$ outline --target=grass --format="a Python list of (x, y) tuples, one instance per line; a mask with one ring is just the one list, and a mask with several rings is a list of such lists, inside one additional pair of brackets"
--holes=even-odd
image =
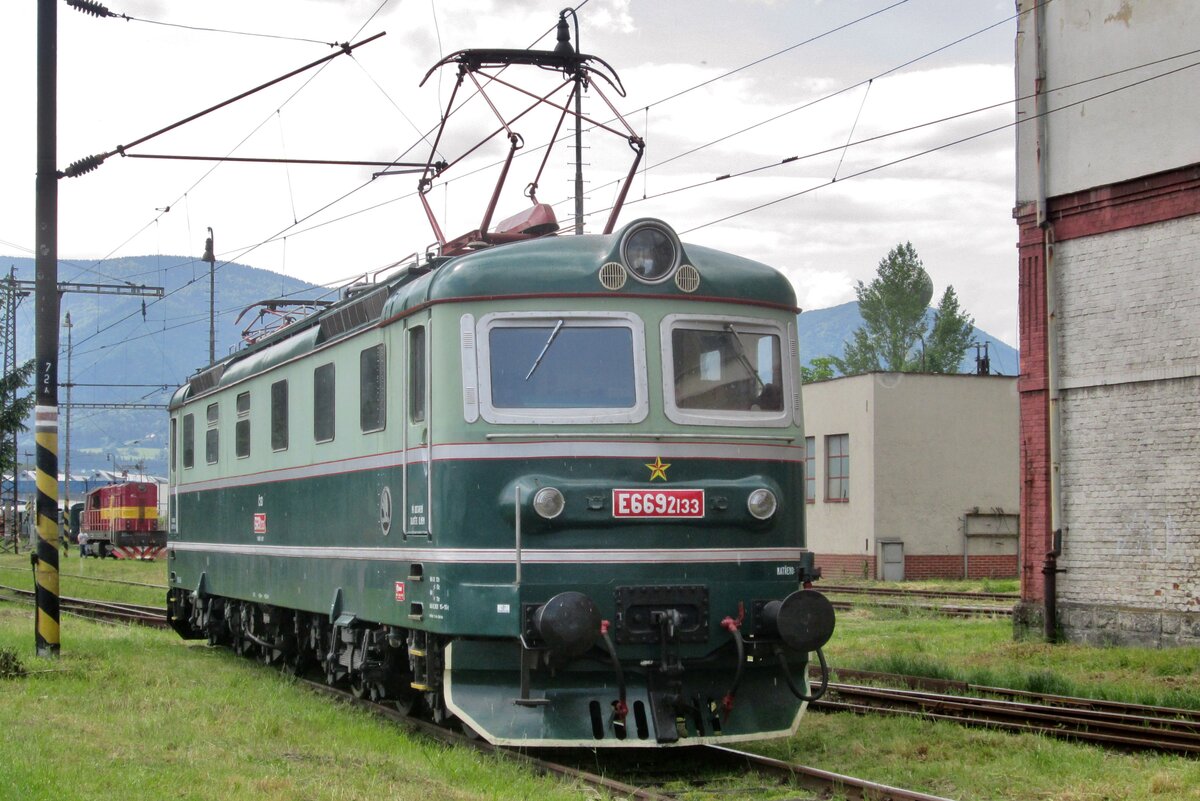
[(837, 631), (825, 651), (832, 666), (966, 681), (970, 683), (1156, 705), (1200, 709), (1200, 648), (1167, 649), (1099, 647), (1014, 639), (1011, 620), (975, 618), (946, 618), (911, 610), (894, 611), (864, 607), (839, 614)]
[[(805, 718), (799, 734), (790, 740), (756, 745), (754, 750), (779, 758), (952, 798), (998, 801), (1197, 801), (1200, 797), (1200, 760), (1167, 755), (1127, 754), (1032, 734), (1016, 735), (912, 718), (892, 718), (813, 713)], [(837, 630), (826, 651), (831, 666), (919, 675), (1041, 691), (1200, 708), (1200, 649), (1099, 648), (1014, 640), (1011, 620), (951, 619), (909, 611), (858, 609), (840, 614)]]
[[(305, 692), (278, 674), (222, 651), (184, 643), (168, 633), (63, 618), (63, 654), (56, 662), (33, 659), (31, 607), (0, 603), (0, 676), (14, 674), (5, 652), (14, 653), (31, 675), (0, 679), (0, 730), (21, 735), (7, 738), (5, 759), (0, 760), (0, 799), (106, 799), (119, 792), (123, 801), (239, 797), (253, 799), (595, 798), (593, 791), (527, 775), (508, 763), (409, 737), (394, 727)], [(753, 746), (769, 756), (966, 801), (1200, 801), (1200, 760), (1153, 754), (1126, 754), (1036, 735), (1023, 736), (922, 720), (814, 713), (806, 717), (796, 738)], [(937, 676), (975, 683), (1200, 708), (1200, 649), (1098, 648), (1013, 640), (1012, 622), (1003, 619), (952, 619), (914, 611), (863, 608), (839, 614), (837, 630), (826, 650), (831, 666)], [(162, 583), (163, 565), (63, 560), (64, 595), (163, 591), (86, 581), (97, 576)], [(27, 557), (0, 556), (0, 567), (21, 567), (20, 576), (29, 577)], [(757, 797), (756, 794), (718, 789), (722, 799)], [(0, 570), (0, 583), (15, 584), (18, 571)]]
[[(149, 562), (110, 559), (80, 558), (76, 547), (66, 556), (59, 550), (60, 594), (64, 596), (149, 605), (166, 606), (166, 565), (164, 560)], [(33, 589), (33, 579), (29, 553), (24, 547), (21, 553), (16, 555), (9, 553), (0, 554), (0, 584), (28, 590)], [(162, 587), (144, 587), (110, 582), (105, 579), (146, 584), (156, 584)]]
[(298, 801), (473, 799), (535, 799), (542, 801), (596, 797), (591, 790), (534, 775), (504, 760), (410, 736), (393, 725), (302, 690), (275, 671), (216, 649), (184, 643), (165, 631), (97, 624), (71, 617), (64, 617), (61, 656), (53, 661), (34, 658), (30, 607), (0, 602), (0, 654), (15, 654), (29, 673), (23, 677), (0, 678), (0, 730), (8, 733), (0, 766), (0, 799), (31, 801), (83, 801), (235, 798)]
[[(866, 580), (858, 578), (832, 577), (823, 579), (825, 583), (842, 586), (855, 586), (884, 589), (1000, 593), (1019, 593), (1019, 580), (1015, 578), (943, 579), (915, 581), (892, 581)], [(820, 590), (820, 582), (815, 587)]]

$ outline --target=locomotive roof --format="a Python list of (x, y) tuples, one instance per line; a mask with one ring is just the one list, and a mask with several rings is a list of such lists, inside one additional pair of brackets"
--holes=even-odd
[[(491, 247), (448, 259), (433, 259), (425, 265), (411, 265), (377, 284), (359, 285), (348, 297), (320, 312), (281, 330), (195, 374), (174, 394), (168, 407), (175, 409), (187, 399), (242, 379), (360, 329), (403, 316), (428, 305), (454, 301), (512, 297), (598, 296), (608, 298), (643, 298), (739, 302), (778, 307), (797, 311), (793, 286), (780, 272), (759, 262), (708, 247), (681, 244), (667, 225), (658, 220), (637, 219), (610, 235), (550, 236)], [(677, 263), (691, 265), (699, 272), (699, 286), (689, 294), (669, 279), (648, 283), (630, 278), (617, 290), (606, 289), (598, 278), (602, 267), (614, 263), (625, 266), (622, 251), (627, 232), (648, 226), (668, 232), (679, 248)]]

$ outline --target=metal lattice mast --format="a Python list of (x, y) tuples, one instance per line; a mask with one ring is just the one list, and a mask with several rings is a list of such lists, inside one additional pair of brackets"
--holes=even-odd
[[(10, 268), (10, 273), (0, 284), (0, 346), (3, 374), (8, 375), (15, 373), (17, 365), (16, 328), (16, 311), (21, 299), (29, 294), (17, 288), (15, 277), (15, 268)], [(18, 500), (17, 483), (18, 478), (17, 447), (17, 431), (3, 433), (14, 459), (10, 474), (0, 479), (0, 506), (3, 510), (6, 537), (11, 539), (11, 546), (15, 553), (19, 547), (18, 517), (16, 513)], [(16, 394), (5, 393), (0, 402), (7, 406), (15, 401)]]

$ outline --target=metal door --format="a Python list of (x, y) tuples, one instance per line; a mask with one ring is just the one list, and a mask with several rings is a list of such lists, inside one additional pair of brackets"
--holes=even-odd
[(427, 535), (431, 532), (430, 497), (430, 425), (429, 386), (430, 368), (428, 356), (429, 350), (429, 322), (427, 318), (410, 321), (406, 327), (405, 358), (405, 411), (404, 415), (405, 453), (402, 530), (405, 535)]
[(879, 542), (879, 549), (881, 565), (881, 578), (886, 581), (904, 581), (904, 547), (901, 541)]

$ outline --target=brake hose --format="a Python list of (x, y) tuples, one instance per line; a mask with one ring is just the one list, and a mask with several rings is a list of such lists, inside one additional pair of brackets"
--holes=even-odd
[(776, 645), (774, 651), (779, 660), (784, 678), (790, 690), (799, 700), (810, 703), (819, 699), (824, 695), (828, 687), (829, 671), (827, 663), (821, 648), (816, 649), (817, 654), (821, 669), (821, 684), (819, 689), (810, 696), (804, 695), (798, 688), (792, 676), (781, 645)]

